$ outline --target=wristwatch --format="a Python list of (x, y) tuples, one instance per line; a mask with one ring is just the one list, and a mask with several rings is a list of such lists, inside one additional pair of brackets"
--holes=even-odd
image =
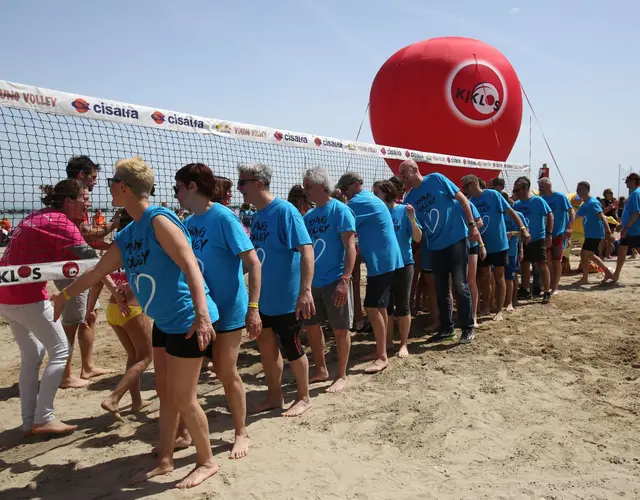
[(471, 228), (476, 227), (476, 222), (474, 221), (468, 221), (467, 224), (468, 227)]

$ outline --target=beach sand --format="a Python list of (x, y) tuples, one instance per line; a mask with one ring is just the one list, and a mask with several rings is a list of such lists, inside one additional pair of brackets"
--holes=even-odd
[[(200, 400), (208, 416), (213, 450), (221, 469), (214, 478), (186, 493), (171, 487), (189, 471), (195, 460), (194, 448), (176, 452), (176, 471), (131, 489), (125, 485), (130, 474), (155, 463), (150, 451), (157, 434), (157, 422), (148, 415), (157, 409), (152, 366), (143, 378), (144, 395), (154, 401), (148, 412), (138, 417), (127, 413), (128, 395), (123, 401), (125, 423), (116, 423), (99, 405), (121, 375), (125, 354), (101, 313), (96, 333), (95, 355), (98, 365), (119, 371), (95, 380), (88, 389), (58, 391), (55, 414), (62, 420), (80, 426), (76, 434), (56, 439), (22, 439), (18, 388), (19, 352), (5, 320), (0, 318), (0, 340), (3, 346), (0, 368), (0, 494), (1, 500), (30, 499), (259, 499), (526, 498), (537, 499), (584, 498), (640, 498), (640, 313), (639, 308), (640, 262), (629, 261), (623, 272), (624, 286), (567, 288), (576, 277), (563, 277), (561, 292), (549, 306), (528, 302), (499, 323), (483, 322), (471, 347), (454, 343), (430, 345), (422, 334), (424, 315), (415, 320), (408, 360), (392, 359), (390, 368), (378, 375), (365, 375), (358, 356), (373, 349), (373, 334), (354, 334), (348, 390), (338, 395), (323, 392), (328, 383), (312, 385), (313, 408), (298, 419), (284, 419), (276, 412), (249, 416), (250, 456), (234, 462), (227, 457), (233, 437), (233, 426), (219, 382), (203, 374), (199, 388)], [(239, 364), (250, 402), (261, 400), (265, 387), (255, 343), (246, 343)], [(290, 371), (285, 367), (286, 399), (290, 404), (295, 390)], [(332, 337), (326, 339), (332, 369), (337, 361)], [(78, 371), (78, 352), (73, 360)]]

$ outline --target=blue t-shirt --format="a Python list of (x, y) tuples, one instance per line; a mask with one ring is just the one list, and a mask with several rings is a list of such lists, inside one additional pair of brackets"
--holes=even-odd
[(248, 304), (248, 296), (245, 284), (240, 254), (254, 248), (238, 217), (228, 208), (216, 202), (207, 212), (199, 216), (193, 215), (185, 219), (185, 224), (191, 236), (192, 246), (205, 280), (209, 288), (211, 297), (218, 308), (220, 317), (217, 328), (223, 332), (244, 328)]
[(375, 276), (391, 272), (404, 266), (393, 226), (392, 218), (388, 207), (377, 197), (369, 191), (362, 191), (349, 200), (347, 206), (351, 208), (355, 216), (360, 254), (366, 265), (368, 276)]
[(323, 207), (316, 207), (307, 212), (304, 217), (305, 226), (313, 243), (315, 260), (312, 286), (319, 288), (327, 286), (337, 281), (342, 276), (344, 271), (345, 250), (340, 233), (349, 232), (355, 232), (355, 216), (349, 207), (336, 199), (332, 199)]
[[(474, 205), (473, 203), (469, 203), (472, 212), (473, 218), (476, 221), (480, 219), (481, 219), (481, 217), (477, 209)], [(460, 212), (461, 216), (464, 221), (465, 217), (464, 212), (463, 213), (462, 207), (457, 200), (454, 200)], [(479, 242), (475, 241), (471, 242), (469, 242), (469, 248), (473, 248), (479, 245)]]
[(539, 196), (533, 196), (527, 200), (519, 200), (515, 202), (513, 208), (524, 215), (531, 237), (531, 242), (537, 241), (546, 238), (546, 215), (551, 212), (551, 209), (547, 203)]
[(416, 218), (424, 229), (423, 236), (423, 242), (429, 246), (429, 250), (433, 251), (442, 250), (467, 237), (468, 233), (466, 222), (463, 218), (454, 198), (459, 190), (448, 178), (437, 172), (426, 176), (420, 186), (411, 189), (405, 197), (404, 203), (412, 205), (416, 211)]
[[(406, 211), (406, 205), (402, 204), (398, 204), (392, 209), (390, 209), (395, 233), (399, 246), (404, 265), (414, 264), (414, 261), (412, 247), (412, 225)], [(417, 222), (418, 226), (421, 228), (420, 224)]]
[[(519, 249), (520, 232), (520, 228), (516, 222), (506, 214), (504, 216), (505, 226), (507, 232), (518, 232), (518, 235), (513, 237), (509, 238), (509, 245), (508, 256), (512, 257), (518, 255)], [(523, 214), (516, 211), (516, 213), (520, 218), (525, 226), (527, 226), (527, 221)]]
[(554, 192), (550, 195), (542, 196), (542, 199), (545, 200), (551, 209), (554, 217), (554, 222), (553, 237), (563, 235), (566, 231), (569, 218), (568, 212), (572, 208), (567, 196), (562, 193)]
[(251, 229), (251, 239), (262, 264), (262, 285), (259, 303), (259, 308), (262, 313), (269, 316), (288, 314), (294, 312), (300, 286), (301, 269), (300, 264), (300, 254), (296, 249), (301, 246), (312, 244), (301, 214), (291, 203), (275, 198), (269, 205), (256, 213), (253, 219)]
[(508, 249), (509, 245), (506, 233), (504, 217), (505, 212), (511, 207), (497, 190), (485, 189), (479, 197), (471, 198), (471, 202), (477, 209), (480, 214), (483, 224), (480, 232), (488, 254), (491, 254), (504, 251)]
[[(184, 234), (191, 246), (191, 239), (188, 232), (173, 211), (161, 206), (149, 206), (139, 221), (133, 221), (124, 229), (116, 234), (114, 238), (120, 250), (127, 279), (136, 298), (147, 315), (152, 318), (160, 330), (168, 334), (184, 334), (188, 332), (195, 318), (195, 311), (190, 292), (184, 273), (164, 250), (156, 239), (152, 221), (156, 216), (164, 216), (176, 225)], [(205, 281), (205, 289), (211, 322), (216, 322), (219, 317), (217, 308), (209, 295), (209, 290)]]
[[(627, 226), (633, 214), (640, 211), (640, 188), (637, 188), (631, 192), (625, 204), (623, 211), (621, 223), (623, 229)], [(638, 217), (632, 226), (628, 229), (627, 236), (640, 236), (640, 217)]]
[(579, 208), (576, 214), (579, 217), (583, 217), (584, 234), (586, 239), (603, 239), (605, 235), (604, 223), (598, 214), (603, 212), (601, 202), (594, 197), (589, 197)]

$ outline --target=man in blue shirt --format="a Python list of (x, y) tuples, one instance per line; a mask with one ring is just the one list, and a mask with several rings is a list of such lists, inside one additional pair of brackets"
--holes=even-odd
[(557, 293), (560, 279), (562, 272), (562, 259), (566, 240), (571, 243), (572, 228), (575, 217), (575, 213), (566, 195), (562, 193), (553, 191), (551, 180), (547, 177), (543, 177), (538, 180), (538, 186), (542, 199), (546, 201), (552, 211), (554, 219), (554, 227), (552, 237), (551, 246), (547, 252), (547, 262), (551, 264), (550, 270), (551, 276), (551, 284), (552, 294)]
[(328, 380), (329, 376), (325, 358), (325, 346), (321, 323), (328, 321), (335, 334), (338, 357), (338, 372), (334, 381), (327, 391), (333, 393), (340, 392), (346, 385), (346, 377), (350, 348), (350, 330), (353, 320), (354, 311), (353, 294), (351, 279), (356, 259), (355, 232), (356, 223), (354, 213), (345, 204), (331, 197), (333, 186), (327, 168), (315, 167), (306, 171), (303, 181), (303, 188), (308, 200), (315, 204), (315, 208), (307, 212), (304, 217), (305, 224), (313, 243), (315, 266), (312, 289), (316, 313), (311, 319), (306, 320), (306, 329), (315, 362), (315, 370), (310, 379), (310, 383)]
[(525, 242), (529, 237), (525, 224), (497, 190), (489, 189), (484, 190), (480, 187), (479, 178), (474, 175), (466, 175), (461, 180), (463, 191), (471, 196), (470, 201), (477, 209), (482, 219), (483, 225), (481, 232), (487, 255), (479, 264), (479, 282), (483, 297), (483, 307), (480, 313), (486, 314), (490, 313), (491, 283), (491, 268), (493, 268), (495, 283), (495, 301), (497, 310), (493, 320), (500, 321), (504, 319), (502, 311), (504, 305), (506, 292), (505, 267), (508, 262), (508, 255), (509, 243), (504, 219), (504, 215), (508, 215), (516, 224)]
[(605, 280), (614, 279), (613, 273), (609, 270), (601, 259), (595, 254), (598, 250), (602, 241), (605, 237), (608, 244), (612, 236), (606, 217), (603, 212), (601, 202), (596, 198), (590, 196), (590, 183), (583, 181), (578, 183), (576, 191), (577, 195), (584, 201), (576, 213), (576, 217), (583, 217), (583, 222), (585, 239), (581, 251), (581, 266), (583, 277), (575, 285), (589, 284), (589, 261), (593, 262), (600, 268), (604, 270), (605, 276)]
[(262, 265), (262, 285), (259, 302), (259, 310), (262, 321), (262, 331), (257, 339), (268, 388), (267, 398), (252, 411), (259, 412), (282, 407), (284, 403), (282, 385), (283, 362), (281, 352), (287, 356), (292, 371), (296, 379), (297, 391), (295, 401), (282, 416), (293, 417), (304, 413), (311, 405), (309, 395), (308, 360), (299, 341), (299, 336), (304, 320), (313, 317), (315, 310), (311, 288), (314, 270), (314, 257), (312, 243), (300, 213), (292, 204), (275, 197), (269, 190), (272, 174), (271, 168), (263, 164), (239, 165), (238, 190), (243, 194), (244, 201), (255, 206), (257, 211), (252, 220), (251, 239)]
[(337, 186), (348, 199), (347, 205), (355, 215), (360, 254), (367, 267), (367, 288), (364, 303), (376, 340), (376, 358), (372, 365), (365, 369), (365, 373), (377, 373), (388, 367), (386, 334), (388, 318), (387, 313), (395, 271), (404, 267), (401, 252), (396, 238), (391, 215), (385, 204), (371, 192), (363, 189), (363, 177), (355, 172), (347, 172), (339, 180)]
[[(626, 260), (628, 248), (635, 249), (640, 248), (640, 175), (632, 172), (625, 180), (629, 192), (629, 196), (625, 204), (622, 215), (621, 222), (622, 226), (620, 244), (616, 268), (612, 281), (615, 283), (619, 280), (620, 273)], [(603, 282), (607, 281), (606, 276)]]
[[(456, 293), (458, 310), (458, 318), (462, 328), (460, 343), (470, 344), (474, 337), (474, 324), (472, 300), (468, 283), (468, 257), (467, 236), (473, 242), (478, 241), (480, 237), (469, 202), (462, 192), (448, 179), (441, 174), (433, 173), (424, 178), (420, 173), (417, 163), (412, 160), (406, 160), (400, 166), (400, 173), (404, 183), (411, 186), (411, 190), (406, 196), (404, 202), (413, 206), (417, 217), (423, 228), (423, 245), (427, 244), (430, 251), (438, 305), (440, 326), (439, 331), (431, 340), (438, 341), (454, 338), (454, 324), (452, 320), (452, 307), (450, 295), (450, 276)], [(460, 208), (456, 205), (456, 201), (460, 204)]]
[(541, 274), (544, 291), (542, 303), (547, 304), (551, 299), (551, 282), (549, 268), (547, 264), (547, 250), (551, 245), (554, 226), (554, 218), (550, 207), (541, 197), (533, 195), (530, 190), (531, 185), (529, 178), (522, 176), (515, 181), (513, 190), (514, 196), (517, 200), (514, 204), (513, 208), (524, 215), (530, 236), (530, 241), (525, 243), (523, 251), (522, 274), (522, 286), (518, 298), (527, 299), (532, 299), (531, 288), (531, 264), (537, 264)]

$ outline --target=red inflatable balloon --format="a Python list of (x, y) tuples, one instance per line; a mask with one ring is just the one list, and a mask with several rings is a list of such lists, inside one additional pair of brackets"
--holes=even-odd
[[(509, 61), (496, 49), (478, 40), (455, 37), (431, 39), (413, 44), (398, 51), (385, 62), (376, 75), (370, 92), (370, 120), (372, 133), (376, 143), (421, 151), (496, 161), (506, 161), (518, 136), (522, 117), (522, 98), (519, 80)], [(478, 168), (452, 167), (420, 163), (422, 173), (439, 171), (457, 183), (462, 176), (473, 173), (486, 180), (497, 176), (498, 171)], [(390, 166), (396, 174), (400, 160), (388, 160)]]

